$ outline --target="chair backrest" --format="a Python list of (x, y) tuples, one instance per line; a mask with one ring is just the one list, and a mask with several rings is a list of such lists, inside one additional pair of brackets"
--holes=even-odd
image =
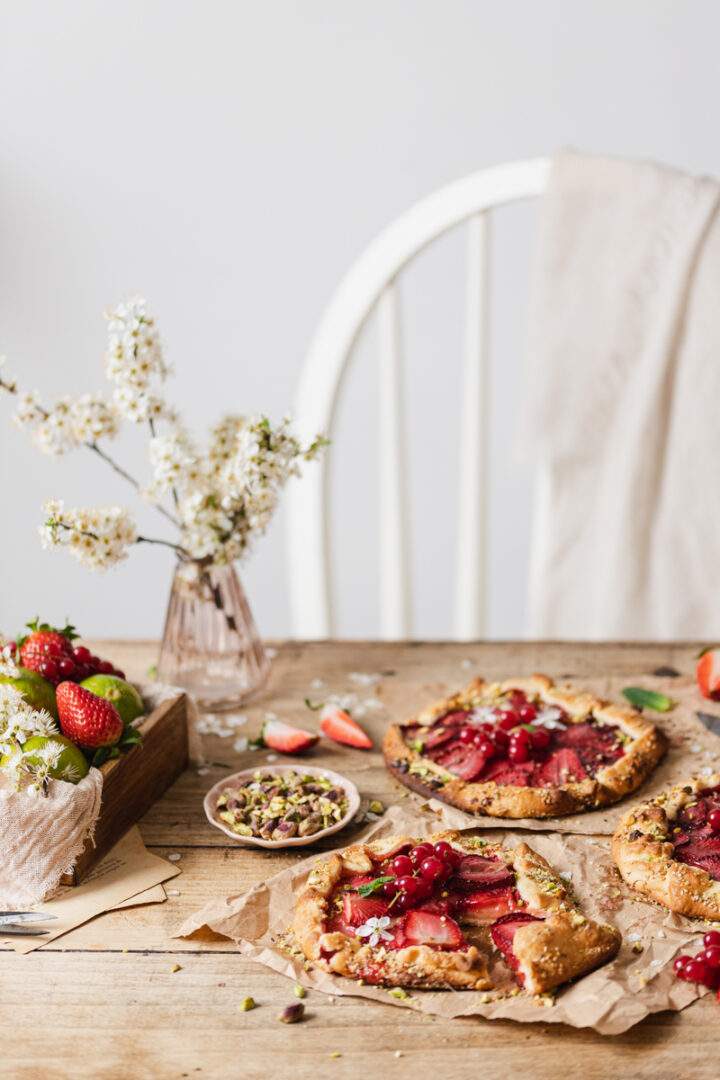
[[(466, 312), (459, 466), (459, 525), (453, 634), (459, 641), (483, 637), (485, 620), (488, 368), (488, 264), (489, 212), (496, 207), (541, 194), (545, 188), (551, 162), (544, 158), (490, 167), (446, 186), (419, 202), (388, 226), (366, 249), (340, 283), (315, 333), (301, 375), (293, 409), (297, 428), (305, 439), (322, 432), (331, 438), (339, 390), (362, 326), (377, 306), (379, 316), (381, 357), (379, 435), (383, 466), (379, 489), (381, 540), (380, 556), (381, 638), (398, 639), (412, 637), (404, 449), (403, 394), (401, 371), (402, 342), (396, 281), (401, 270), (436, 238), (462, 222), (467, 222)], [(334, 636), (328, 503), (329, 469), (327, 454), (321, 463), (312, 466), (288, 489), (288, 541), (289, 579), (294, 635), (308, 639)]]

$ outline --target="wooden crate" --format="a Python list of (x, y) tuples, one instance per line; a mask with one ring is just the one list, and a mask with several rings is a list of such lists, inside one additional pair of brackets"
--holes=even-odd
[(161, 704), (139, 726), (144, 742), (120, 757), (102, 765), (103, 786), (101, 807), (94, 834), (94, 842), (88, 841), (84, 850), (79, 857), (72, 873), (64, 876), (63, 882), (67, 884), (79, 884), (88, 872), (166, 791), (186, 767), (188, 762), (187, 700), (184, 694)]

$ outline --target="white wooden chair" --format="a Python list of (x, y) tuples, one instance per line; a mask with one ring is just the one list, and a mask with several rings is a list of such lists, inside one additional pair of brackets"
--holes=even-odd
[[(486, 552), (488, 349), (488, 241), (491, 209), (544, 192), (551, 162), (543, 157), (482, 170), (444, 187), (419, 202), (388, 226), (366, 249), (340, 283), (316, 331), (301, 374), (293, 412), (298, 431), (306, 439), (321, 431), (331, 438), (339, 390), (361, 328), (377, 305), (381, 331), (380, 442), (384, 467), (380, 483), (381, 554), (380, 558), (381, 638), (391, 640), (412, 637), (404, 456), (403, 398), (400, 361), (402, 344), (396, 284), (400, 271), (436, 238), (462, 222), (467, 222), (466, 319), (459, 469), (460, 477), (459, 538), (457, 555), (454, 635), (459, 641), (483, 637), (485, 625), (485, 574)], [(315, 640), (334, 636), (328, 504), (328, 454), (320, 463), (307, 469), (302, 480), (293, 482), (288, 492), (288, 530), (289, 583), (294, 635)]]

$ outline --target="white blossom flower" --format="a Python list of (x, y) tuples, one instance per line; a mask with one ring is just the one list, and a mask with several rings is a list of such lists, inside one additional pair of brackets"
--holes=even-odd
[(74, 509), (66, 509), (60, 500), (51, 500), (44, 505), (46, 523), (40, 527), (41, 542), (45, 548), (64, 547), (84, 565), (92, 569), (102, 570), (123, 560), (127, 557), (129, 547), (137, 542), (138, 536), (134, 523), (126, 510), (118, 506)]
[(100, 395), (87, 393), (83, 395), (71, 404), (71, 413), (73, 430), (77, 443), (93, 442), (100, 438), (113, 438), (118, 432), (119, 427), (117, 410), (106, 402)]
[(170, 367), (165, 361), (161, 344), (154, 320), (147, 312), (145, 299), (136, 296), (124, 301), (108, 314), (108, 346), (106, 356), (106, 375), (115, 384), (114, 401), (123, 416), (135, 423), (163, 418), (166, 414), (166, 407), (163, 401), (152, 389), (153, 380), (163, 381), (169, 373)]
[(45, 416), (45, 412), (40, 405), (37, 393), (33, 391), (31, 392), (20, 392), (18, 395), (16, 408), (13, 417), (14, 422), (19, 426), (32, 428), (42, 421)]
[(20, 674), (19, 669), (15, 657), (15, 651), (9, 642), (5, 642), (0, 636), (0, 675), (12, 678), (17, 678)]
[(390, 926), (391, 920), (387, 915), (380, 917), (371, 917), (362, 925), (357, 928), (355, 932), (356, 936), (368, 938), (368, 944), (373, 947), (377, 945), (382, 941), (389, 941), (393, 939), (393, 935), (386, 929)]

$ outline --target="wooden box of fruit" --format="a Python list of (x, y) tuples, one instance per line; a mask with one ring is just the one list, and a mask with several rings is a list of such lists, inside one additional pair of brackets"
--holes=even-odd
[[(35, 621), (26, 635), (2, 650), (12, 668), (0, 676), (2, 682), (11, 683), (32, 710), (20, 720), (25, 733), (9, 741), (12, 751), (0, 762), (13, 771), (18, 791), (29, 783), (41, 793), (51, 781), (79, 784), (94, 765), (102, 775), (100, 810), (92, 832), (71, 873), (62, 878), (67, 883), (80, 883), (90, 870), (169, 787), (188, 764), (188, 700), (183, 693), (152, 706), (111, 662), (92, 655), (89, 649), (77, 644), (71, 626), (62, 631)], [(8, 733), (4, 732), (4, 745), (8, 745)]]

